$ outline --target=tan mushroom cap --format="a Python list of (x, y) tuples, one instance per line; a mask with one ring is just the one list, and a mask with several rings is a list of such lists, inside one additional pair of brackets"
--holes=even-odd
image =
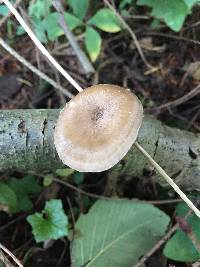
[(143, 116), (143, 108), (141, 103), (137, 97), (128, 90), (118, 86), (106, 84), (98, 84), (85, 89), (73, 98), (60, 113), (55, 130), (54, 141), (58, 154), (63, 163), (73, 169), (83, 172), (98, 172), (106, 170), (112, 167), (123, 158), (137, 138), (138, 132), (142, 122)]

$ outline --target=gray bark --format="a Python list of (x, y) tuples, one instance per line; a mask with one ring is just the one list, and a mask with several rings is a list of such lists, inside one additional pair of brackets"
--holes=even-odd
[[(54, 170), (58, 168), (64, 167), (58, 157), (53, 144), (53, 135), (55, 124), (60, 110), (4, 110), (0, 112), (0, 171), (13, 171), (15, 170), (24, 172), (31, 171), (37, 172)], [(157, 120), (149, 116), (145, 116), (141, 129), (139, 133), (138, 141), (152, 156), (176, 182), (180, 186), (188, 190), (200, 190), (200, 135), (166, 126)], [(109, 177), (142, 177), (149, 173), (150, 177), (165, 186), (162, 178), (155, 172), (140, 152), (133, 146), (129, 152), (122, 161), (112, 168), (108, 173)]]

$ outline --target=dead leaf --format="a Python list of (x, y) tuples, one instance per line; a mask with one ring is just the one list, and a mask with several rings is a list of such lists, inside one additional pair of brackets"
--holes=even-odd
[(186, 72), (188, 73), (196, 80), (200, 80), (200, 61), (198, 61), (190, 63), (187, 67), (184, 67), (184, 70), (188, 71)]
[(150, 37), (146, 37), (139, 40), (139, 41), (141, 48), (146, 50), (151, 51), (160, 52), (160, 53), (164, 52), (166, 48), (166, 44), (164, 44), (160, 46), (155, 46), (152, 41), (152, 38)]

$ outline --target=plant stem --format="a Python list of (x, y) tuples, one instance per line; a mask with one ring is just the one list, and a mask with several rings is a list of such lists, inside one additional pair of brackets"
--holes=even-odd
[(13, 14), (24, 29), (35, 44), (41, 52), (43, 54), (44, 54), (53, 65), (76, 89), (80, 92), (83, 90), (79, 85), (62, 67), (50, 54), (48, 51), (42, 44), (38, 39), (31, 29), (28, 26), (25, 22), (24, 20), (19, 13), (10, 2), (9, 0), (3, 0), (4, 3)]
[(137, 149), (145, 156), (152, 165), (158, 172), (172, 187), (178, 194), (189, 207), (193, 210), (196, 215), (200, 218), (200, 212), (195, 206), (192, 202), (192, 201), (188, 199), (188, 198), (176, 184), (168, 175), (161, 167), (161, 166), (157, 164), (151, 156), (143, 149), (141, 145), (139, 145), (136, 141), (134, 144)]
[(61, 0), (52, 0), (52, 3), (55, 8), (59, 14), (59, 23), (64, 32), (64, 33), (77, 57), (80, 63), (85, 75), (88, 76), (95, 72), (95, 71), (91, 63), (84, 52), (81, 49), (75, 37), (72, 32), (69, 28), (65, 20), (64, 15), (64, 9)]

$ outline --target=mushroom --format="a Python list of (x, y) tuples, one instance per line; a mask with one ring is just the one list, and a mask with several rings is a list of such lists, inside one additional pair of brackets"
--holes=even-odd
[(55, 130), (54, 141), (58, 155), (64, 164), (76, 170), (84, 172), (98, 172), (106, 170), (112, 167), (123, 158), (137, 138), (138, 132), (142, 122), (143, 116), (143, 108), (141, 103), (137, 97), (129, 90), (118, 86), (106, 84), (98, 84), (85, 89), (73, 98), (60, 113)]

